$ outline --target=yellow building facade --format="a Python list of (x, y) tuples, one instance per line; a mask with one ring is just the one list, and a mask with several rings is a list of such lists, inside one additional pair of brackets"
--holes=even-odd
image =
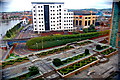
[(98, 17), (99, 16), (90, 14), (88, 15), (74, 15), (74, 22), (73, 22), (75, 27), (86, 26), (90, 26), (92, 23), (94, 26), (96, 21)]

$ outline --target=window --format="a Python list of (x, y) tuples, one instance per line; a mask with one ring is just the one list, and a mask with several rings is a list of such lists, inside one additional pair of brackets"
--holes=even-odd
[(87, 21), (85, 21), (85, 26), (87, 26)]
[(52, 8), (52, 6), (49, 7)]
[(44, 15), (42, 14), (41, 14), (42, 16)]
[(41, 7), (42, 9), (42, 6)]
[(41, 25), (38, 26), (41, 27)]
[(90, 19), (88, 22), (88, 25), (90, 25)]
[(35, 17), (34, 19), (36, 19)]
[(58, 17), (61, 18), (61, 16)]
[(56, 18), (59, 19), (59, 17)]
[(40, 20), (39, 23), (41, 23)]
[(59, 8), (58, 5), (57, 8)]
[(61, 8), (61, 5), (58, 6)]
[(37, 11), (40, 12), (40, 10)]
[(87, 17), (84, 18), (87, 19)]
[(34, 29), (37, 30), (37, 28)]
[(75, 18), (78, 19), (78, 17)]
[(58, 10), (61, 11), (61, 9)]
[(76, 25), (78, 25), (78, 20), (76, 20)]
[(39, 16), (41, 15), (39, 14), (38, 14)]
[(32, 7), (35, 8), (35, 6)]
[(58, 14), (61, 15), (61, 13)]
[(55, 19), (55, 17), (52, 18)]
[(93, 20), (92, 23), (93, 24), (96, 22)]
[(40, 6), (37, 7), (40, 8)]
[(35, 13), (35, 10), (34, 11)]
[(88, 19), (91, 19), (91, 17), (88, 17)]
[(36, 21), (33, 22), (36, 23)]
[(43, 10), (40, 11), (43, 12)]
[(80, 19), (79, 24), (80, 25), (82, 25), (82, 21)]
[(52, 7), (55, 8), (55, 6)]

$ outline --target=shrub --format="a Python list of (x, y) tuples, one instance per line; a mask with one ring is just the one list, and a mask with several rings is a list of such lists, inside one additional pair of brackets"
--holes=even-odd
[(83, 52), (87, 55), (90, 54), (88, 49), (85, 49), (85, 52)]
[(97, 45), (96, 48), (97, 50), (101, 50), (102, 49), (101, 45)]
[(31, 66), (29, 69), (31, 77), (33, 75), (35, 75), (39, 73), (39, 71), (38, 67), (34, 66)]
[(55, 58), (57, 59), (54, 59), (52, 63), (57, 67), (63, 64), (61, 60), (59, 58)]
[(34, 44), (38, 43), (39, 45), (39, 49), (42, 49), (41, 44), (42, 46), (41, 42), (43, 41), (43, 44), (44, 48), (52, 47), (66, 44), (71, 42), (83, 40), (91, 38), (96, 37), (107, 34), (110, 32), (108, 31), (103, 31), (99, 32), (95, 32), (89, 33), (79, 34), (65, 35), (61, 35), (49, 36), (39, 37), (33, 38), (27, 41), (26, 46), (31, 49), (38, 49), (36, 45)]

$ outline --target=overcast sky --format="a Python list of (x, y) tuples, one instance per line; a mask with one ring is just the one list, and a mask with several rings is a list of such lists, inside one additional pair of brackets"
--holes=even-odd
[[(1, 3), (2, 5), (2, 9), (5, 11), (11, 11), (9, 12), (14, 11), (25, 11), (23, 10), (27, 11), (25, 10), (31, 10), (31, 2), (64, 2), (64, 4), (65, 8), (70, 9), (79, 9), (92, 8), (101, 9), (108, 8), (112, 8), (112, 3), (109, 3), (113, 0), (2, 0), (2, 3), (0, 1), (0, 5)], [(7, 2), (7, 4), (4, 3)], [(3, 5), (4, 4), (6, 5)]]

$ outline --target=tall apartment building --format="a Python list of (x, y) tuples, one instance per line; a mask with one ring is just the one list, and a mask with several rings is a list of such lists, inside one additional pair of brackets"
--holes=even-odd
[(64, 8), (64, 3), (62, 2), (32, 2), (32, 8), (33, 6), (32, 10), (33, 20), (34, 31), (37, 31), (39, 34), (39, 32), (50, 31), (56, 31), (65, 30), (72, 31), (73, 27), (73, 12), (69, 12), (65, 9)]
[(110, 32), (110, 36), (108, 37), (110, 37), (109, 42), (110, 45), (114, 47), (118, 47), (120, 51), (120, 1), (118, 2), (113, 2), (112, 15), (112, 20)]

